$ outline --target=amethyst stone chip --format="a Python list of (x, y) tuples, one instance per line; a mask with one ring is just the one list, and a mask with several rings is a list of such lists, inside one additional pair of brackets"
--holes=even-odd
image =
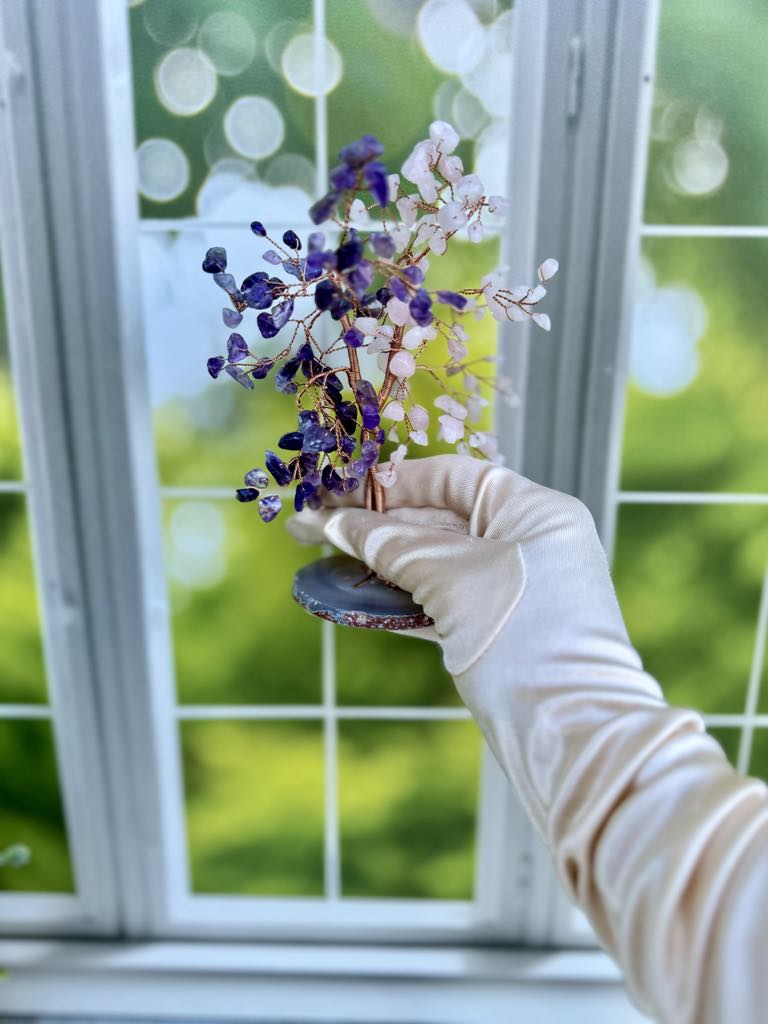
[(226, 270), (227, 262), (227, 255), (226, 250), (222, 247), (210, 247), (206, 253), (202, 265), (203, 271), (210, 274), (215, 274), (220, 273)]
[(438, 290), (437, 295), (438, 301), (444, 304), (450, 305), (459, 310), (465, 309), (467, 303), (467, 299), (458, 293), (446, 290)]
[(227, 343), (227, 349), (229, 361), (233, 363), (243, 360), (249, 353), (247, 345), (243, 337), (238, 333), (232, 333), (229, 337)]
[(283, 241), (286, 246), (294, 250), (299, 250), (301, 247), (301, 242), (299, 237), (293, 230), (289, 229), (283, 233)]
[(272, 522), (282, 509), (282, 499), (277, 495), (267, 495), (259, 500), (258, 510), (261, 518), (265, 523)]
[(247, 389), (252, 390), (254, 386), (253, 382), (248, 375), (247, 372), (240, 367), (230, 364), (225, 367), (225, 371), (235, 380)]
[(313, 424), (308, 425), (303, 434), (298, 435), (302, 440), (300, 446), (302, 451), (306, 453), (325, 452), (330, 452), (336, 450), (336, 436), (332, 431), (318, 424)]
[(267, 468), (278, 485), (285, 486), (291, 482), (292, 474), (288, 466), (281, 460), (277, 454), (267, 449), (265, 459)]
[(244, 477), (244, 482), (247, 486), (259, 489), (264, 489), (269, 486), (269, 477), (266, 471), (260, 468), (255, 468), (248, 471)]
[(340, 160), (352, 167), (358, 167), (383, 154), (384, 148), (381, 142), (371, 134), (364, 134), (361, 138), (342, 148), (339, 153)]
[(246, 488), (237, 489), (235, 493), (236, 497), (239, 502), (250, 502), (259, 497), (259, 490), (253, 487), (244, 487)]
[(278, 447), (284, 450), (289, 450), (298, 451), (302, 449), (304, 436), (301, 432), (297, 431), (283, 434), (278, 441)]
[(417, 324), (421, 326), (427, 326), (432, 323), (434, 316), (432, 310), (431, 298), (426, 290), (420, 289), (414, 297), (409, 301), (409, 308), (411, 315)]
[(374, 232), (369, 237), (369, 242), (375, 253), (380, 257), (387, 259), (393, 256), (396, 250), (395, 242), (388, 233), (381, 232)]
[(377, 161), (373, 161), (366, 164), (364, 168), (364, 174), (370, 190), (380, 207), (385, 208), (388, 204), (389, 185), (387, 178), (387, 169), (383, 163)]
[(224, 367), (226, 361), (224, 357), (220, 356), (217, 356), (207, 359), (207, 370), (209, 374), (213, 379), (217, 378)]
[(265, 228), (262, 222), (258, 221), (253, 221), (250, 225), (251, 231), (256, 235), (261, 237), (265, 237), (267, 233)]
[(314, 203), (309, 210), (309, 216), (314, 224), (319, 224), (327, 220), (333, 212), (342, 194), (337, 191), (332, 191)]
[(225, 306), (222, 311), (222, 320), (226, 327), (233, 328), (239, 325), (243, 318), (242, 313), (234, 309)]

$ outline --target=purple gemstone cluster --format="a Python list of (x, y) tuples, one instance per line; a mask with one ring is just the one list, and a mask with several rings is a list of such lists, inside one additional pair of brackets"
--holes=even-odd
[[(474, 454), (495, 457), (494, 437), (477, 429), (465, 435), (464, 421), (478, 420), (485, 402), (477, 393), (481, 380), (468, 370), (466, 334), (456, 318), (471, 311), (477, 320), (489, 309), (494, 317), (548, 319), (530, 310), (544, 288), (508, 291), (497, 276), (483, 279), (483, 288), (429, 291), (424, 282), (430, 255), (444, 253), (447, 241), (464, 226), (471, 242), (482, 237), (482, 214), (502, 208), (501, 197), (485, 197), (477, 175), (465, 175), (458, 155), (449, 156), (459, 140), (449, 125), (436, 121), (430, 128), (430, 139), (418, 144), (402, 171), (420, 190), (412, 195), (380, 160), (384, 146), (369, 133), (339, 151), (339, 164), (330, 172), (330, 190), (308, 210), (315, 226), (331, 221), (331, 229), (311, 231), (304, 240), (290, 228), (276, 241), (261, 221), (250, 222), (251, 232), (270, 246), (261, 256), (271, 269), (252, 272), (239, 283), (227, 269), (227, 253), (220, 245), (208, 248), (201, 267), (229, 297), (221, 318), (229, 332), (224, 353), (209, 357), (206, 368), (213, 379), (224, 372), (248, 390), (271, 376), (276, 390), (294, 396), (297, 413), (295, 428), (282, 435), (265, 455), (265, 468), (249, 469), (235, 495), (240, 502), (256, 502), (261, 519), (269, 523), (282, 509), (279, 495), (263, 493), (273, 480), (280, 487), (294, 486), (294, 509), (321, 506), (323, 490), (341, 496), (364, 485), (367, 506), (382, 509), (384, 489), (391, 484), (409, 443), (426, 445), (429, 416), (425, 407), (410, 403), (409, 378), (420, 368), (417, 361), (426, 345), (440, 336), (447, 346), (446, 377), (463, 376), (462, 389), (443, 390), (434, 403), (442, 410), (440, 439), (459, 443)], [(275, 353), (273, 344), (260, 355), (240, 332), (247, 309), (255, 310), (259, 337), (269, 342), (285, 331), (286, 343)], [(374, 358), (384, 381), (377, 388), (361, 371), (360, 350)], [(399, 444), (384, 472), (378, 464), (386, 440)], [(336, 323), (330, 342), (319, 342), (321, 317)], [(448, 310), (442, 319), (435, 314), (433, 302)], [(381, 421), (392, 421), (387, 431)]]

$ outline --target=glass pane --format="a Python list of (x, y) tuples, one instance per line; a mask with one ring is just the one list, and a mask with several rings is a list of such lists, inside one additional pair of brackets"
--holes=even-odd
[(390, 722), (340, 721), (339, 726), (339, 755), (342, 888), (343, 896), (454, 899), (471, 899), (473, 887), (475, 825), (481, 744), (481, 735), (474, 722)]
[(5, 315), (5, 307), (2, 277), (0, 277), (0, 480), (19, 480), (22, 475), (20, 441), (15, 400), (9, 360), (9, 348)]
[(757, 728), (753, 734), (752, 747), (749, 771), (750, 775), (756, 776), (768, 782), (768, 729), (762, 728)]
[(279, 521), (264, 525), (253, 506), (233, 500), (168, 500), (165, 504), (166, 565), (171, 597), (178, 692), (181, 702), (224, 703), (319, 703), (321, 622), (305, 612), (291, 598), (292, 577), (297, 568), (319, 556), (320, 550), (296, 544)]
[(512, 14), (509, 3), (446, 3), (429, 0), (425, 3), (335, 3), (326, 5), (327, 33), (344, 61), (344, 72), (338, 87), (328, 96), (329, 150), (332, 159), (344, 143), (366, 131), (372, 131), (385, 143), (385, 161), (392, 170), (398, 170), (415, 143), (425, 136), (428, 123), (436, 116), (453, 124), (465, 140), (458, 151), (467, 169), (477, 171), (491, 194), (505, 194), (512, 55)]
[(2, 703), (45, 701), (46, 688), (39, 615), (29, 538), (29, 530), (24, 495), (0, 494), (0, 714)]
[(222, 221), (234, 209), (239, 220), (244, 206), (240, 192), (252, 195), (266, 191), (276, 181), (308, 196), (314, 190), (314, 83), (306, 76), (311, 67), (311, 0), (293, 0), (289, 7), (279, 0), (145, 0), (130, 11), (138, 174), (142, 213), (146, 217), (180, 217), (198, 214)]
[(765, 89), (765, 56), (768, 49), (768, 7), (753, 0), (731, 0), (727, 5), (717, 0), (663, 0), (661, 10), (656, 87), (647, 181), (645, 220), (650, 223), (768, 224), (768, 199), (761, 174), (754, 172), (768, 163), (768, 96)]
[(768, 517), (763, 507), (735, 506), (688, 506), (624, 505), (620, 510), (614, 569), (616, 587), (630, 637), (644, 661), (645, 668), (660, 682), (668, 702), (709, 712), (732, 713), (743, 712), (753, 648), (762, 579), (768, 548)]
[(768, 403), (765, 399), (768, 376), (768, 353), (764, 326), (768, 316), (768, 239), (704, 239), (646, 239), (638, 284), (630, 364), (630, 378), (624, 441), (622, 487), (631, 490), (668, 490), (768, 492)]
[(741, 729), (737, 728), (721, 727), (713, 727), (707, 726), (707, 731), (716, 739), (723, 749), (730, 763), (735, 767), (737, 761), (741, 735)]
[(383, 631), (339, 627), (335, 630), (336, 650), (337, 698), (339, 704), (366, 706), (373, 705), (463, 706), (451, 677), (444, 668), (439, 647), (434, 643)]
[(195, 892), (264, 895), (323, 895), (323, 758), (322, 723), (316, 722), (205, 721), (181, 723), (192, 888)]
[(0, 868), (0, 890), (59, 892), (73, 892), (73, 880), (67, 845), (50, 724), (46, 721), (13, 719), (0, 722), (0, 852), (17, 843), (27, 846), (32, 856), (26, 866)]

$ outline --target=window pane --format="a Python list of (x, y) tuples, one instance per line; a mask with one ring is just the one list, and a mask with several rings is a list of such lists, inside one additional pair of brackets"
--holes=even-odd
[(730, 763), (735, 766), (737, 761), (741, 734), (741, 729), (737, 728), (721, 727), (712, 727), (708, 726), (707, 731), (716, 739), (723, 749)]
[(0, 480), (18, 480), (22, 477), (20, 442), (15, 401), (9, 361), (8, 343), (2, 282), (0, 277)]
[(19, 868), (0, 868), (0, 890), (59, 892), (73, 892), (73, 882), (60, 797), (50, 724), (46, 721), (13, 719), (0, 720), (0, 851), (15, 843), (25, 844), (32, 854), (28, 864)]
[(452, 679), (443, 666), (440, 648), (434, 643), (383, 631), (339, 627), (336, 631), (337, 697), (339, 704), (366, 706), (373, 705), (463, 706)]
[(627, 505), (620, 508), (614, 575), (619, 599), (630, 636), (648, 671), (658, 679), (669, 703), (722, 713), (743, 712), (753, 650), (762, 578), (768, 550), (768, 517), (763, 507), (735, 506), (685, 506)]
[(147, 0), (130, 11), (139, 186), (144, 217), (178, 217), (198, 214), (221, 220), (234, 209), (239, 220), (243, 209), (236, 193), (279, 180), (309, 194), (314, 185), (314, 103), (307, 93), (314, 85), (306, 81), (305, 38), (311, 31), (311, 0), (293, 0), (289, 8), (279, 0)]
[(762, 175), (754, 170), (768, 165), (768, 96), (765, 90), (765, 55), (768, 48), (768, 8), (751, 0), (732, 0), (727, 5), (717, 0), (663, 0), (661, 11), (656, 88), (648, 171), (645, 218), (648, 223), (768, 224), (768, 200)]
[(2, 703), (44, 701), (46, 694), (45, 678), (39, 617), (29, 538), (29, 529), (24, 496), (15, 494), (0, 494), (0, 715)]
[(768, 492), (768, 403), (765, 399), (768, 376), (768, 347), (765, 342), (768, 298), (764, 282), (768, 276), (768, 239), (646, 239), (638, 286), (630, 365), (630, 379), (624, 441), (622, 487), (631, 490), (672, 490)]
[(339, 726), (340, 766), (340, 809), (342, 865), (342, 892), (344, 896), (471, 899), (473, 886), (475, 823), (481, 743), (481, 735), (474, 722), (390, 722), (340, 721)]
[(768, 782), (768, 729), (763, 728), (759, 728), (754, 731), (752, 743), (752, 748), (749, 771), (749, 774), (756, 776)]
[(181, 724), (192, 888), (195, 892), (264, 895), (323, 895), (323, 762), (322, 725), (318, 722), (245, 722), (206, 721)]
[(292, 600), (291, 589), (294, 571), (320, 555), (318, 549), (301, 546), (288, 535), (281, 520), (265, 525), (251, 504), (240, 504), (233, 500), (168, 500), (165, 504), (166, 566), (170, 589), (178, 691), (181, 702), (224, 703), (317, 703), (320, 699), (320, 621), (307, 613)]

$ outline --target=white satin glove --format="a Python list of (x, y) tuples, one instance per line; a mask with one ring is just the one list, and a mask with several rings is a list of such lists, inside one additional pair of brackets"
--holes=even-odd
[(669, 707), (629, 641), (591, 515), (577, 499), (537, 485), (509, 470), (466, 457), (443, 456), (402, 463), (395, 486), (387, 491), (387, 515), (348, 506), (295, 516), (290, 531), (304, 541), (328, 540), (415, 596), (436, 623), (427, 633), (441, 644), (447, 669), (543, 839), (550, 845), (560, 877), (571, 899), (586, 912), (603, 944), (624, 971), (630, 995), (640, 1009), (670, 1024), (768, 1021), (768, 801), (764, 783), (735, 773), (696, 711)]

